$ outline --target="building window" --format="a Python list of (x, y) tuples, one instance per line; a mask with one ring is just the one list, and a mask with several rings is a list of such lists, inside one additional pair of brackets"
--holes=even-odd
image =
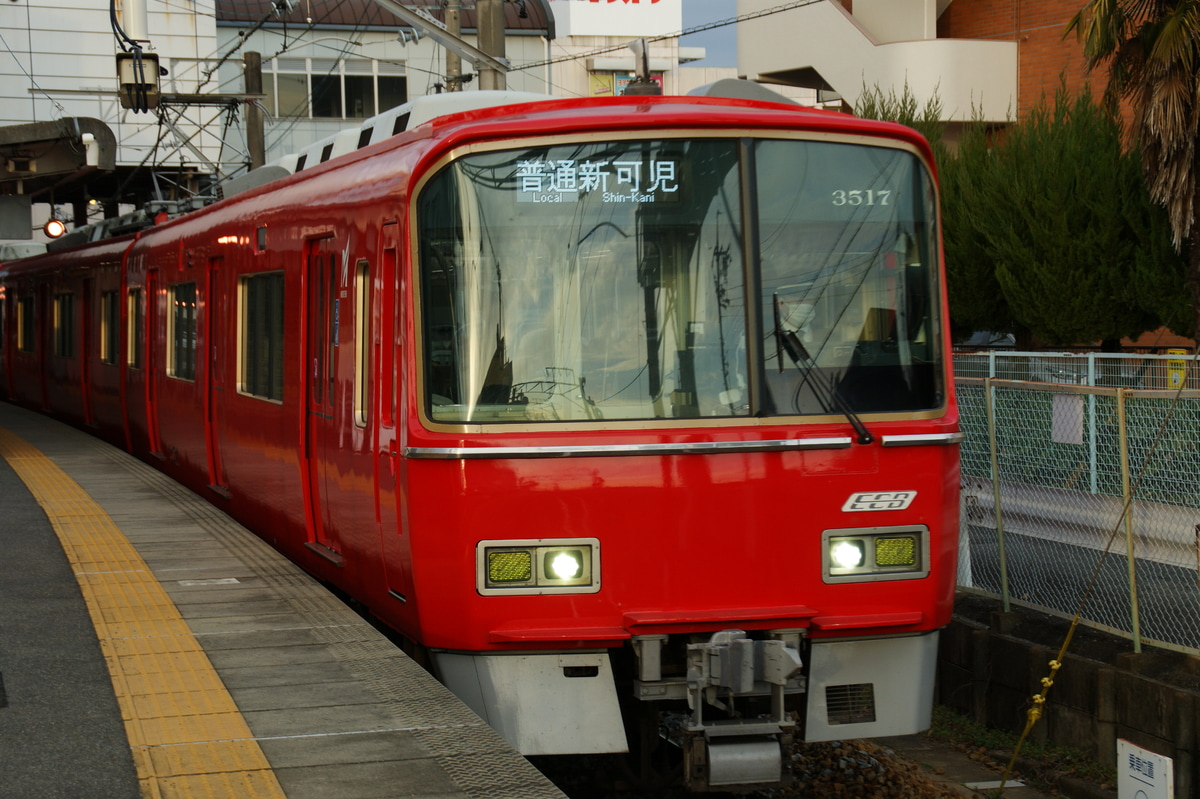
[(142, 369), (142, 363), (144, 320), (144, 313), (141, 289), (130, 289), (127, 296), (127, 343), (126, 364), (133, 369)]
[(282, 272), (272, 272), (243, 277), (240, 282), (239, 302), (240, 310), (240, 391), (245, 394), (274, 401), (283, 401), (284, 313), (284, 281)]
[(53, 327), (54, 355), (63, 358), (74, 358), (74, 331), (73, 294), (67, 294), (55, 295), (54, 302)]
[(118, 361), (119, 339), (119, 314), (118, 291), (108, 291), (101, 294), (100, 335), (100, 357), (103, 364), (115, 365)]
[(17, 308), (17, 346), (19, 351), (30, 353), (34, 351), (35, 330), (34, 325), (34, 304), (33, 297), (29, 296), (19, 298)]
[(185, 380), (195, 380), (196, 324), (196, 283), (190, 282), (171, 285), (168, 291), (168, 302), (170, 309), (168, 316), (168, 339), (169, 345), (167, 371), (169, 376)]
[(361, 59), (344, 60), (330, 59), (278, 58), (271, 63), (272, 70), (264, 73), (265, 106), (276, 116), (322, 118), (367, 118), (408, 101), (405, 64)]

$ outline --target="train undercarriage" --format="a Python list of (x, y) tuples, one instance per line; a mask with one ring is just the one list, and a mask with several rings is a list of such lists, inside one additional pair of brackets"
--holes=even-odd
[(680, 756), (667, 759), (682, 764), (682, 782), (691, 791), (758, 789), (786, 783), (790, 779), (788, 755), (793, 741), (821, 741), (912, 733), (928, 728), (938, 633), (812, 641), (801, 628), (752, 632), (728, 629), (705, 635), (641, 635), (622, 649), (580, 652), (432, 653), (438, 673), (451, 689), (523, 754), (530, 756), (628, 752), (646, 782), (662, 767), (655, 748), (670, 747)]

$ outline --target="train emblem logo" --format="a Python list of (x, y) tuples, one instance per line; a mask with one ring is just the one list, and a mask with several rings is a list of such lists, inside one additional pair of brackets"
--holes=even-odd
[(860, 512), (898, 510), (903, 510), (908, 508), (917, 495), (917, 491), (891, 491), (889, 492), (858, 492), (851, 495), (842, 507), (842, 512)]

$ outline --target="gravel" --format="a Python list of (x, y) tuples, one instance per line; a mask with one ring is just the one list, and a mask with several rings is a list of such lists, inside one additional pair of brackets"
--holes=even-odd
[(758, 792), (754, 796), (772, 799), (786, 797), (869, 797), (881, 799), (961, 799), (961, 794), (928, 778), (919, 765), (898, 756), (891, 750), (863, 740), (820, 744), (801, 744), (796, 746), (792, 756), (793, 784), (779, 789)]
[(624, 776), (617, 762), (611, 758), (594, 756), (579, 758), (539, 758), (531, 760), (571, 799), (712, 799), (737, 796), (743, 799), (788, 799), (833, 797), (840, 799), (867, 797), (874, 799), (961, 799), (962, 795), (943, 784), (929, 778), (920, 766), (899, 756), (891, 750), (863, 740), (796, 745), (790, 758), (794, 781), (787, 786), (741, 794), (712, 793), (691, 795), (679, 787), (658, 786), (648, 790), (636, 790)]

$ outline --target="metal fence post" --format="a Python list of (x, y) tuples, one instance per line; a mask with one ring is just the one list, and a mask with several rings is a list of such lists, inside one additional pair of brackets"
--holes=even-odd
[[(1094, 495), (1099, 494), (1098, 467), (1098, 436), (1096, 420), (1096, 398), (1094, 394), (1089, 394), (1087, 398), (1088, 416), (1090, 493)], [(1089, 365), (1088, 384), (1091, 388), (1096, 386), (1095, 363), (1094, 357), (1089, 356)]]
[(1010, 612), (1010, 599), (1008, 585), (1007, 566), (1000, 493), (1000, 482), (996, 436), (995, 412), (993, 396), (992, 377), (985, 379), (984, 391), (988, 430), (993, 492), (993, 503), (997, 536), (1002, 602), (1004, 612)]
[(1132, 502), (1127, 431), (1126, 404), (1128, 389), (1120, 387), (1117, 391), (1117, 405), (1122, 483), (1123, 511), (1122, 517), (1125, 529), (1128, 574), (1131, 608), (1131, 628), (1135, 653), (1141, 653), (1139, 613), (1132, 518)]

